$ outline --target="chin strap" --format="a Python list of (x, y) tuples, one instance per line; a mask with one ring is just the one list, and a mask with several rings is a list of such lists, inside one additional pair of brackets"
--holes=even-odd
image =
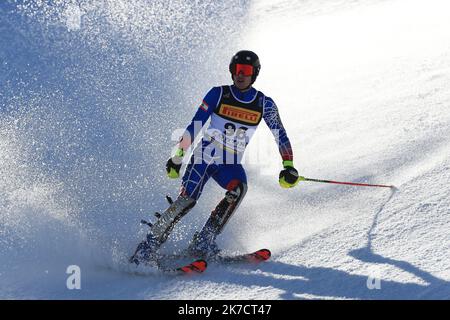
[(252, 83), (247, 87), (243, 89), (242, 90), (238, 88), (234, 82), (233, 80), (233, 86), (238, 90), (241, 92), (246, 92), (250, 90), (251, 88), (252, 90), (252, 84), (254, 83)]

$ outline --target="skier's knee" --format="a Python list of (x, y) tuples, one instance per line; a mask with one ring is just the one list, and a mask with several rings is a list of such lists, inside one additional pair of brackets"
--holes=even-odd
[[(177, 199), (181, 197), (181, 198), (190, 199), (197, 201), (199, 198), (201, 194), (201, 192), (196, 188), (193, 189), (195, 190), (189, 190), (184, 186), (183, 185), (180, 189)], [(192, 189), (191, 187), (190, 189)]]
[(244, 183), (241, 180), (237, 179), (233, 179), (226, 185), (226, 189), (229, 191), (230, 191), (237, 188), (238, 187), (240, 187), (238, 186)]
[(240, 202), (245, 195), (248, 189), (247, 184), (237, 179), (231, 180), (227, 187), (226, 197), (230, 203), (232, 201), (235, 202)]
[(210, 223), (215, 231), (216, 235), (221, 233), (228, 221), (237, 209), (246, 193), (247, 189), (247, 184), (237, 180), (231, 187), (226, 191), (225, 196), (211, 213)]

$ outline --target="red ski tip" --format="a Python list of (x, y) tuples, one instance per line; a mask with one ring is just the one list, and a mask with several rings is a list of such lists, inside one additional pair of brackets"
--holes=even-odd
[(180, 268), (180, 270), (184, 272), (185, 273), (201, 273), (205, 271), (207, 267), (207, 262), (204, 260), (196, 260), (190, 264)]
[(251, 260), (256, 261), (254, 262), (264, 261), (268, 260), (271, 256), (271, 251), (267, 249), (261, 249), (251, 254)]

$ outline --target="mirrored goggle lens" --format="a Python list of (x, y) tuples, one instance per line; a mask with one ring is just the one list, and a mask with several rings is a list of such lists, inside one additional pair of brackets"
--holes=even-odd
[(253, 75), (253, 66), (249, 65), (241, 64), (236, 64), (234, 70), (234, 74), (237, 75), (241, 73), (245, 76), (249, 76)]

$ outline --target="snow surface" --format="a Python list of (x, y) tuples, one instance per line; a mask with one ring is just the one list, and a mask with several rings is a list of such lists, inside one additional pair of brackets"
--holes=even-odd
[[(302, 1), (284, 0), (236, 1), (220, 4), (134, 0), (96, 1), (8, 1), (0, 5), (0, 299), (450, 299), (450, 4), (444, 0), (416, 0)], [(166, 208), (164, 194), (175, 196), (180, 182), (166, 180), (163, 167), (177, 136), (171, 133), (186, 126), (202, 97), (211, 86), (230, 82), (227, 66), (230, 55), (243, 48), (259, 53), (263, 70), (254, 86), (276, 100), (294, 150), (295, 164), (301, 175), (313, 178), (373, 183), (394, 184), (399, 190), (342, 186), (305, 182), (288, 191), (278, 187), (279, 157), (268, 128), (261, 128), (247, 150), (248, 195), (218, 242), (227, 251), (246, 251), (268, 246), (273, 252), (272, 261), (256, 266), (210, 266), (202, 276), (172, 277), (151, 271), (137, 276), (125, 261), (147, 230), (137, 223), (154, 211)], [(176, 228), (166, 250), (184, 247), (196, 229), (200, 228), (224, 192), (211, 182), (199, 203)], [(81, 290), (67, 290), (67, 269), (71, 264), (81, 267)]]

